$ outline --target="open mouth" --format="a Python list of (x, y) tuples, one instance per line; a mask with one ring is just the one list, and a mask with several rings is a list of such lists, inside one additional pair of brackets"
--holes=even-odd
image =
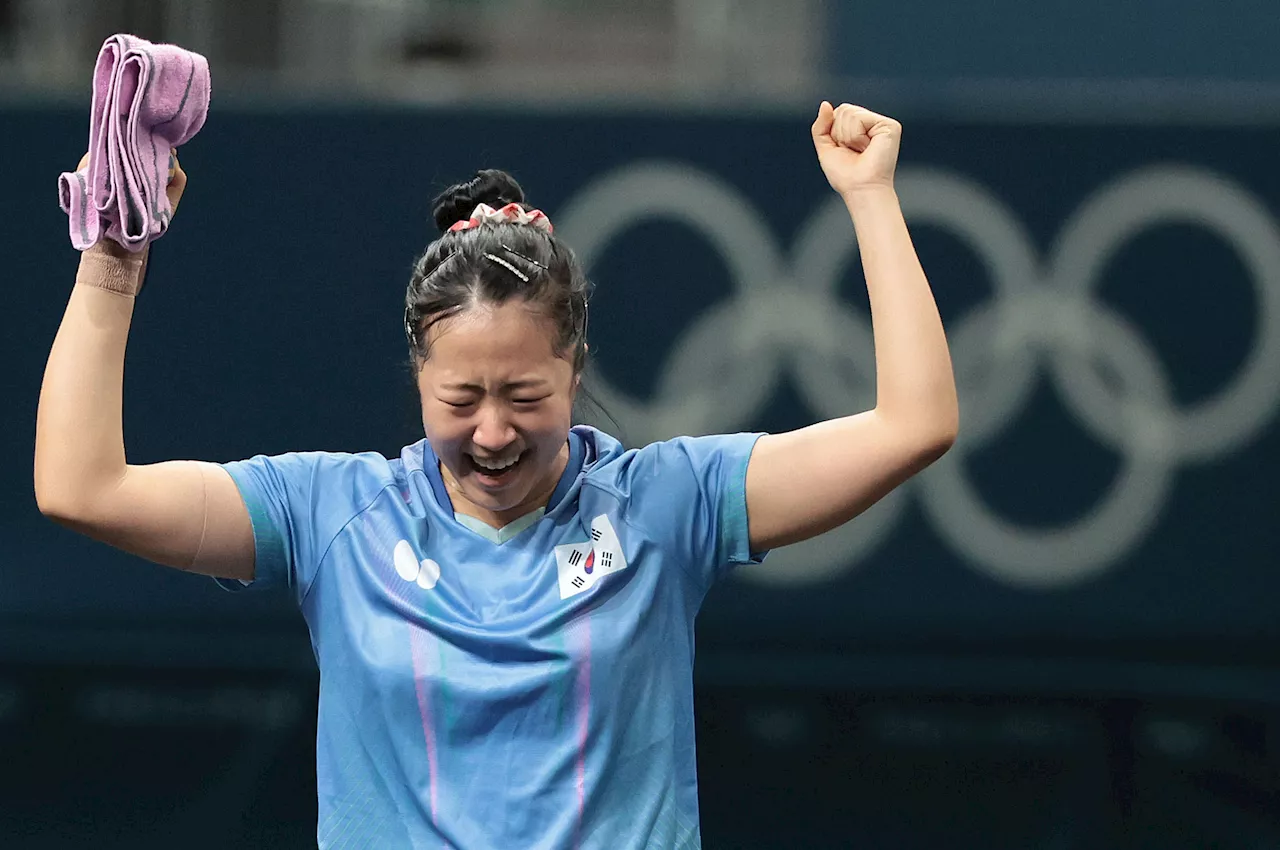
[(518, 472), (528, 452), (520, 453), (514, 460), (500, 461), (493, 462), (480, 460), (469, 454), (464, 455), (469, 465), (471, 473), (484, 485), (490, 487), (498, 487), (511, 480)]

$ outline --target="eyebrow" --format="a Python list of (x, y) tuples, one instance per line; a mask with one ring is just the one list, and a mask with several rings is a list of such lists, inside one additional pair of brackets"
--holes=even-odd
[[(544, 379), (525, 379), (504, 383), (500, 388), (505, 391), (515, 391), (545, 387), (549, 383)], [(441, 389), (484, 393), (485, 389), (482, 385), (476, 383), (460, 382), (449, 382), (441, 385)]]

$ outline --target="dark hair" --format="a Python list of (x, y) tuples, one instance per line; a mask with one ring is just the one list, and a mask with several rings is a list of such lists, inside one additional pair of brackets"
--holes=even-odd
[(485, 222), (478, 226), (450, 232), (451, 225), (468, 219), (481, 202), (497, 209), (514, 202), (528, 211), (523, 190), (511, 175), (496, 169), (479, 170), (472, 180), (449, 187), (433, 200), (433, 216), (441, 234), (415, 263), (406, 294), (405, 328), (414, 364), (419, 364), (429, 356), (428, 331), (432, 325), (477, 305), (500, 305), (518, 297), (542, 312), (555, 324), (554, 352), (568, 357), (576, 374), (581, 374), (586, 362), (587, 303), (591, 288), (574, 253), (551, 233), (531, 225)]

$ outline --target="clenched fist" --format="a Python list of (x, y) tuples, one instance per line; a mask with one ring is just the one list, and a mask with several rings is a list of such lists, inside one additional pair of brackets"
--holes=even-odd
[[(171, 149), (170, 162), (166, 192), (171, 208), (172, 213), (176, 214), (177, 208), (187, 184), (187, 175), (178, 162), (175, 148)], [(106, 254), (122, 258), (132, 256), (128, 250), (107, 239), (103, 239), (87, 250), (87, 253)], [(80, 171), (87, 166), (90, 157), (87, 152), (82, 158), (77, 166), (75, 171)]]
[[(176, 215), (176, 210), (187, 184), (187, 176), (178, 161), (175, 149), (171, 149), (170, 161), (166, 191), (167, 196), (170, 203), (172, 213)], [(89, 161), (89, 155), (87, 152), (80, 161), (75, 170), (79, 171), (85, 168)]]
[(824, 100), (812, 128), (812, 133), (820, 164), (832, 188), (844, 197), (867, 187), (892, 187), (901, 137), (901, 125), (897, 121), (859, 106), (846, 103), (836, 107)]

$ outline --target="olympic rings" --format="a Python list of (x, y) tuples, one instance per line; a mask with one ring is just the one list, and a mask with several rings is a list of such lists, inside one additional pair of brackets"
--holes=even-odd
[[(1092, 195), (1065, 225), (1046, 263), (1018, 219), (984, 187), (959, 175), (933, 168), (901, 168), (896, 183), (907, 221), (937, 227), (956, 237), (986, 266), (993, 297), (950, 325), (949, 334), (964, 416), (960, 440), (942, 460), (837, 531), (776, 552), (766, 564), (738, 571), (759, 584), (794, 585), (830, 580), (852, 568), (887, 539), (912, 493), (918, 493), (933, 528), (970, 565), (1000, 583), (1035, 590), (1066, 586), (1100, 574), (1133, 550), (1157, 522), (1179, 465), (1210, 460), (1240, 450), (1271, 421), (1280, 402), (1280, 228), (1257, 198), (1218, 175), (1185, 166), (1163, 166), (1134, 172)], [(589, 267), (614, 237), (635, 224), (654, 218), (675, 221), (704, 237), (727, 265), (736, 295), (701, 314), (673, 346), (651, 400), (634, 399), (596, 375), (596, 391), (641, 443), (681, 435), (747, 430), (787, 375), (815, 414), (826, 419), (850, 414), (874, 405), (874, 357), (869, 317), (854, 311), (838, 294), (840, 279), (856, 258), (857, 246), (847, 213), (837, 197), (819, 207), (800, 231), (788, 263), (765, 222), (734, 188), (701, 171), (675, 163), (642, 161), (598, 178), (555, 216), (558, 230)], [(1250, 274), (1259, 310), (1255, 344), (1238, 374), (1215, 396), (1183, 410), (1175, 404), (1166, 370), (1140, 330), (1097, 297), (1095, 290), (1109, 259), (1141, 230), (1172, 221), (1195, 224), (1222, 238), (1238, 252)], [(1122, 457), (1122, 469), (1100, 503), (1075, 520), (1053, 528), (1023, 528), (989, 510), (964, 474), (965, 457), (1000, 436), (1027, 402), (1042, 373), (1052, 379), (1067, 409), (1091, 435)]]

